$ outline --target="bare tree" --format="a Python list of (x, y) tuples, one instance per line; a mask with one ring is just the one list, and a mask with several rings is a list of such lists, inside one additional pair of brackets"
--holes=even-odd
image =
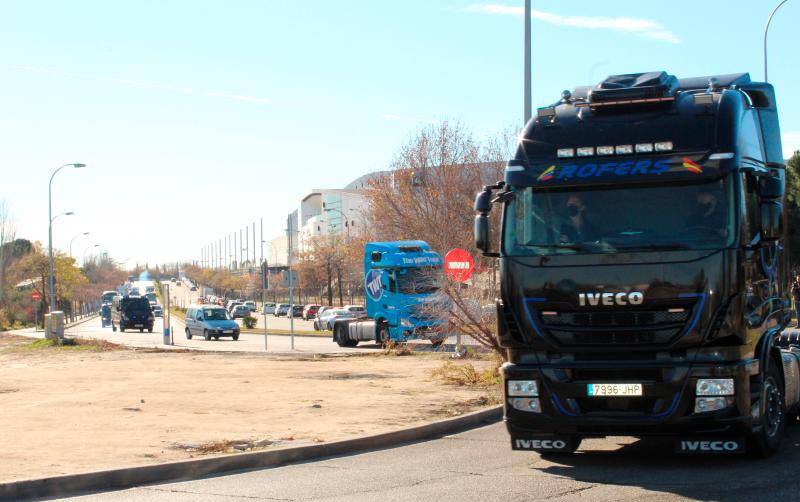
[[(483, 346), (500, 352), (495, 336), (496, 322), (492, 302), (495, 296), (494, 263), (480, 256), (474, 245), (473, 234), (474, 215), (472, 208), (475, 195), (483, 186), (502, 179), (504, 164), (517, 137), (508, 129), (495, 138), (479, 143), (467, 129), (457, 123), (444, 122), (419, 129), (394, 157), (390, 174), (372, 180), (368, 193), (370, 211), (369, 215), (372, 240), (425, 240), (436, 251), (443, 254), (454, 248), (466, 248), (475, 259), (478, 273), (467, 285), (441, 280), (441, 291), (449, 300), (430, 302), (430, 308), (439, 311), (428, 314), (442, 316), (446, 321), (444, 329), (449, 333), (461, 333), (469, 336)], [(493, 218), (500, 219), (496, 211)]]
[(6, 286), (6, 271), (9, 260), (12, 254), (11, 243), (15, 240), (16, 234), (10, 210), (6, 201), (0, 199), (0, 303), (2, 303)]

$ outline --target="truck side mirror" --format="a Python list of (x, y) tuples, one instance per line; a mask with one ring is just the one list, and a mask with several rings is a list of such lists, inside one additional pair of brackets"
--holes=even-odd
[(489, 190), (484, 189), (483, 191), (479, 192), (476, 196), (474, 204), (474, 210), (481, 213), (488, 213), (491, 209), (491, 200), (493, 192)]
[(490, 232), (488, 215), (484, 212), (475, 216), (474, 225), (474, 236), (476, 248), (484, 253), (488, 253), (490, 248)]
[(761, 241), (774, 241), (780, 239), (783, 233), (783, 210), (782, 203), (778, 200), (762, 200), (760, 204), (760, 231)]
[(783, 197), (784, 193), (784, 184), (782, 179), (777, 176), (763, 176), (758, 178), (758, 183), (757, 188), (759, 197), (763, 199), (779, 199)]

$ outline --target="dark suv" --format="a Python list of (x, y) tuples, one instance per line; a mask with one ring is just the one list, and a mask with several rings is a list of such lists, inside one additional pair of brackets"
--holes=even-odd
[(151, 333), (153, 332), (154, 316), (148, 299), (143, 297), (127, 297), (118, 297), (114, 299), (111, 315), (112, 317), (112, 330), (116, 331), (118, 326), (123, 333), (126, 329), (138, 329), (142, 332), (146, 329)]

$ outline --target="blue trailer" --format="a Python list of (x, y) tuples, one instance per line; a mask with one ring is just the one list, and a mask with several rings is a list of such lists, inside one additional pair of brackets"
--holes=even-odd
[(441, 256), (432, 250), (428, 244), (422, 241), (395, 241), (391, 242), (370, 242), (365, 245), (364, 264), (367, 320), (337, 320), (333, 327), (333, 339), (340, 347), (354, 347), (361, 341), (374, 341), (381, 345), (387, 342), (404, 342), (413, 338), (429, 339), (434, 346), (439, 346), (447, 336), (442, 333), (442, 300), (438, 294), (442, 272), (443, 262)]

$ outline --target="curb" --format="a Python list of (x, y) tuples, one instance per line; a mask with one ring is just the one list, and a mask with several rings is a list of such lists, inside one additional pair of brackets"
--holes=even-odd
[(370, 436), (322, 444), (296, 447), (277, 450), (245, 453), (208, 458), (179, 461), (156, 465), (117, 469), (87, 473), (0, 483), (0, 501), (48, 497), (62, 497), (85, 492), (112, 489), (120, 489), (160, 482), (186, 480), (237, 470), (273, 467), (290, 463), (391, 447), (444, 435), (499, 421), (502, 417), (502, 405), (449, 419), (443, 420), (411, 428)]

